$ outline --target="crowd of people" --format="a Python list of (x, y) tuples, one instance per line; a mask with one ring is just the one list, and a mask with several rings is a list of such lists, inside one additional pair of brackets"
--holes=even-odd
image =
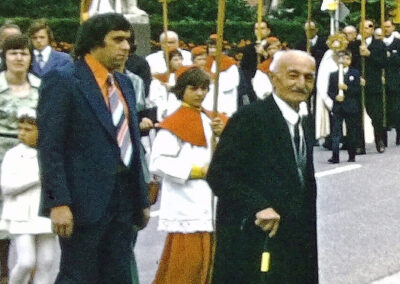
[(180, 49), (178, 33), (169, 31), (160, 35), (161, 50), (142, 58), (135, 54), (135, 35), (131, 24), (119, 13), (106, 13), (91, 17), (79, 27), (72, 57), (51, 47), (54, 35), (45, 20), (34, 21), (24, 35), (16, 24), (7, 23), (0, 27), (0, 152), (1, 172), (0, 243), (1, 283), (138, 283), (133, 248), (138, 231), (145, 227), (150, 217), (148, 186), (154, 180), (161, 182), (159, 229), (168, 233), (154, 283), (176, 284), (197, 283), (318, 283), (318, 268), (316, 222), (316, 189), (313, 164), (313, 147), (321, 143), (333, 151), (329, 163), (340, 163), (340, 147), (348, 149), (348, 162), (354, 162), (357, 154), (365, 154), (369, 117), (377, 151), (382, 154), (388, 145), (387, 130), (396, 129), (396, 145), (400, 145), (400, 82), (397, 78), (400, 65), (400, 41), (391, 18), (385, 21), (381, 37), (370, 19), (362, 27), (365, 40), (360, 40), (355, 26), (346, 26), (340, 33), (347, 47), (338, 51), (319, 35), (316, 22), (304, 23), (305, 40), (291, 49), (264, 22), (254, 24), (254, 34), (261, 39), (244, 47), (240, 63), (223, 52), (217, 69), (217, 35), (211, 34), (205, 43), (188, 50)]

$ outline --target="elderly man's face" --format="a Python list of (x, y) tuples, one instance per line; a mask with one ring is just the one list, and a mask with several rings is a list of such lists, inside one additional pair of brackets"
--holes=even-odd
[(281, 57), (277, 72), (271, 72), (271, 78), (275, 93), (282, 99), (295, 109), (297, 109), (300, 103), (307, 100), (314, 86), (315, 72), (315, 63), (306, 55), (299, 55), (289, 51)]
[(178, 49), (179, 45), (179, 40), (175, 36), (171, 36), (167, 38), (165, 38), (163, 39), (162, 48), (165, 49), (165, 46), (168, 45), (168, 50), (174, 50)]
[(357, 35), (357, 31), (353, 29), (349, 28), (345, 29), (343, 29), (343, 32), (346, 36), (349, 42), (354, 41), (356, 39)]

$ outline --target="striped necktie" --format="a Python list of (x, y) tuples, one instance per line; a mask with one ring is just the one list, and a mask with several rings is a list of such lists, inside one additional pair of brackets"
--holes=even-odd
[(43, 59), (43, 56), (41, 52), (39, 52), (37, 56), (37, 60), (41, 69), (44, 67), (45, 63)]
[(125, 166), (129, 166), (131, 160), (132, 154), (132, 145), (131, 141), (129, 128), (128, 121), (127, 117), (125, 116), (123, 104), (120, 100), (120, 96), (122, 99), (122, 94), (118, 87), (116, 86), (113, 74), (109, 74), (107, 80), (108, 86), (108, 90), (109, 106), (112, 117), (113, 124), (116, 128), (118, 147), (119, 145), (121, 159)]

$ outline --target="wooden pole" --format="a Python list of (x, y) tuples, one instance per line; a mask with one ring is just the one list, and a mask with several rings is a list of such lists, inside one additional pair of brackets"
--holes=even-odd
[(312, 17), (312, 0), (308, 0), (308, 6), (307, 21), (306, 36), (307, 40), (306, 49), (307, 53), (311, 54), (311, 46), (310, 39), (311, 41), (310, 34), (310, 25)]
[[(384, 79), (382, 83), (382, 96), (383, 116), (383, 127), (386, 128), (387, 124), (387, 105), (386, 86), (386, 77), (385, 70), (383, 67), (382, 72), (382, 78)], [(380, 10), (381, 14), (380, 17), (382, 34), (384, 37), (384, 32), (385, 12), (385, 5), (384, 0), (380, 0)]]
[(169, 0), (159, 0), (162, 1), (163, 15), (163, 24), (164, 38), (162, 43), (161, 44), (164, 51), (166, 64), (167, 68), (167, 72), (168, 74), (170, 73), (169, 58), (168, 36), (168, 3), (167, 1)]
[[(225, 12), (226, 0), (218, 0), (218, 8), (217, 31), (217, 39), (216, 54), (215, 58), (216, 62), (216, 75), (214, 85), (213, 110), (213, 117), (216, 118), (218, 114), (218, 104), (219, 86), (220, 64), (221, 66), (222, 49), (224, 28), (225, 16)], [(217, 241), (216, 236), (216, 225), (215, 221), (216, 215), (215, 208), (216, 198), (214, 194), (212, 194), (211, 201), (211, 208), (213, 223), (213, 229), (211, 255), (210, 267), (209, 271), (208, 284), (212, 282), (213, 268), (214, 264)], [(214, 153), (217, 143), (215, 135), (213, 133), (212, 138), (212, 154)]]
[[(262, 16), (263, 4), (263, 0), (258, 0), (257, 11), (257, 44), (260, 44), (262, 39), (261, 36), (261, 28)], [(257, 54), (257, 64), (260, 64), (261, 62), (261, 56), (258, 52)]]

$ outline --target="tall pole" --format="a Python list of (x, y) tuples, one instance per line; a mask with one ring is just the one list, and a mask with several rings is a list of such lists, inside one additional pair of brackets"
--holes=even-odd
[[(260, 44), (262, 39), (261, 36), (261, 28), (262, 16), (263, 4), (263, 0), (258, 0), (257, 5), (257, 44)], [(260, 64), (261, 62), (261, 57), (259, 53), (257, 53), (257, 64)]]
[[(384, 78), (384, 79), (382, 83), (382, 96), (383, 116), (383, 127), (385, 128), (387, 125), (387, 106), (386, 87), (386, 82), (385, 78), (386, 78), (385, 70), (383, 67), (382, 72), (382, 78)], [(380, 9), (381, 15), (380, 13), (381, 28), (383, 36), (384, 36), (384, 32), (385, 12), (385, 5), (384, 0), (380, 0)]]
[(169, 60), (169, 56), (168, 37), (168, 33), (167, 35), (168, 29), (168, 0), (160, 0), (158, 1), (162, 2), (163, 16), (163, 27), (164, 35), (163, 42), (160, 43), (164, 51), (165, 59), (167, 68), (167, 72), (168, 74), (170, 73)]
[[(216, 61), (216, 75), (214, 85), (213, 110), (213, 118), (217, 117), (218, 106), (219, 84), (220, 69), (222, 53), (223, 35), (224, 31), (225, 13), (226, 0), (218, 0), (218, 6), (217, 29), (217, 41), (215, 61)], [(215, 206), (216, 198), (214, 194), (212, 194), (211, 199), (211, 207), (213, 227), (212, 244), (211, 258), (210, 265), (209, 274), (209, 278), (207, 283), (211, 283), (212, 279), (213, 269), (215, 257), (216, 245), (216, 230), (215, 215), (216, 217)], [(215, 135), (213, 133), (212, 138), (212, 153), (213, 155), (217, 143)]]
[(311, 54), (311, 44), (310, 39), (311, 41), (310, 34), (310, 25), (312, 17), (312, 0), (308, 0), (308, 5), (307, 22), (306, 34), (307, 42), (306, 47), (307, 53)]

